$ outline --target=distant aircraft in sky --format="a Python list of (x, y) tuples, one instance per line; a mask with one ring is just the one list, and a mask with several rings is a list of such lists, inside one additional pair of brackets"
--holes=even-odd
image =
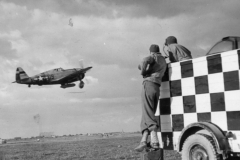
[(82, 81), (85, 76), (85, 73), (93, 67), (89, 67), (83, 68), (83, 66), (81, 66), (81, 68), (66, 69), (58, 68), (47, 71), (36, 75), (31, 77), (28, 76), (24, 70), (20, 67), (19, 66), (16, 70), (16, 81), (12, 82), (13, 83), (25, 84), (29, 86), (27, 87), (31, 87), (31, 85), (40, 85), (38, 86), (47, 85), (51, 85), (58, 84), (62, 85), (60, 87), (65, 89), (66, 88), (73, 87), (76, 85), (72, 82), (79, 81), (80, 81), (79, 86), (79, 88), (83, 88), (84, 86), (84, 82)]

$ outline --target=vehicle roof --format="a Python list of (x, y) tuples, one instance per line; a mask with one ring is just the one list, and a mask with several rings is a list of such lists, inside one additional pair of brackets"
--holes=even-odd
[(223, 38), (222, 39), (222, 40), (231, 39), (240, 39), (240, 37), (236, 36), (228, 36)]

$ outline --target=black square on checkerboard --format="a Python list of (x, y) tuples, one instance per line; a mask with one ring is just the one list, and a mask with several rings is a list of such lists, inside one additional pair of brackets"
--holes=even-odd
[(239, 126), (240, 118), (240, 111), (230, 111), (232, 112), (227, 112), (227, 120), (228, 130), (240, 130), (240, 124)]
[(173, 144), (173, 132), (162, 132), (161, 135), (162, 135), (163, 147), (165, 149), (169, 150), (173, 150), (174, 149)]
[(220, 93), (211, 93), (210, 95), (211, 107), (211, 111), (225, 111), (225, 102), (224, 93), (222, 92)]
[(160, 101), (159, 105), (160, 103), (160, 114), (162, 115), (166, 115), (171, 114), (170, 99), (171, 98), (166, 98), (158, 100)]
[(220, 54), (216, 54), (218, 55), (215, 55), (207, 57), (208, 69), (208, 73), (210, 74), (222, 72), (222, 62)]
[(209, 93), (208, 78), (208, 77), (206, 74), (205, 76), (201, 76), (193, 78), (195, 79), (195, 86), (196, 94), (198, 94)]
[(239, 68), (240, 70), (240, 50), (236, 51), (238, 52), (238, 58)]
[(164, 71), (164, 74), (162, 78), (162, 82), (169, 81), (169, 70), (167, 66), (165, 73)]
[(181, 68), (181, 74), (182, 78), (191, 77), (193, 77), (193, 67), (192, 60), (190, 60), (188, 61), (180, 62)]
[(196, 111), (196, 106), (195, 95), (190, 95), (192, 96), (183, 96), (183, 103), (184, 109), (184, 113), (195, 113)]
[(225, 91), (234, 90), (239, 90), (239, 72), (238, 70), (236, 71), (224, 72), (224, 83)]
[(172, 115), (172, 119), (173, 131), (182, 131), (182, 130), (184, 127), (184, 123), (183, 114), (178, 114), (176, 115)]
[(205, 112), (207, 113), (197, 113), (198, 121), (199, 122), (211, 122), (211, 113), (209, 112)]
[(177, 96), (181, 96), (182, 95), (181, 84), (181, 80), (173, 80), (175, 81), (170, 81), (170, 89), (171, 97)]

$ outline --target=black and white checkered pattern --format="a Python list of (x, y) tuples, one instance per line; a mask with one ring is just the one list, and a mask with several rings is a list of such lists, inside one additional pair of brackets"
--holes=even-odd
[[(224, 131), (235, 131), (240, 134), (240, 72), (240, 50), (234, 50), (210, 56), (206, 56), (186, 61), (169, 64), (168, 69), (164, 75), (162, 84), (160, 90), (160, 94), (159, 107), (155, 115), (160, 117), (161, 128), (159, 133), (164, 144), (164, 149), (173, 149), (183, 128), (192, 123), (197, 122), (211, 122), (219, 126)], [(170, 143), (166, 146), (165, 143)]]

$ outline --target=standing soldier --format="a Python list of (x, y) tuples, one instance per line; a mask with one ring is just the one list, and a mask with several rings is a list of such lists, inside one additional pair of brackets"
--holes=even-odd
[(167, 65), (165, 59), (161, 54), (159, 51), (159, 46), (154, 44), (150, 46), (150, 55), (143, 59), (142, 63), (138, 66), (139, 70), (141, 70), (141, 74), (143, 77), (142, 92), (141, 96), (142, 100), (142, 118), (140, 126), (141, 128), (142, 138), (140, 144), (135, 149), (136, 151), (141, 152), (147, 147), (147, 142), (148, 136), (151, 132), (151, 147), (155, 149), (159, 149), (159, 143), (157, 135), (158, 124), (157, 123), (157, 118), (155, 114), (157, 107), (160, 94), (160, 87), (162, 79), (162, 78), (167, 67)]
[(185, 60), (192, 59), (191, 52), (185, 47), (177, 43), (177, 41), (176, 37), (172, 36), (169, 36), (166, 40), (165, 45), (168, 47), (169, 59), (172, 63), (181, 61)]

